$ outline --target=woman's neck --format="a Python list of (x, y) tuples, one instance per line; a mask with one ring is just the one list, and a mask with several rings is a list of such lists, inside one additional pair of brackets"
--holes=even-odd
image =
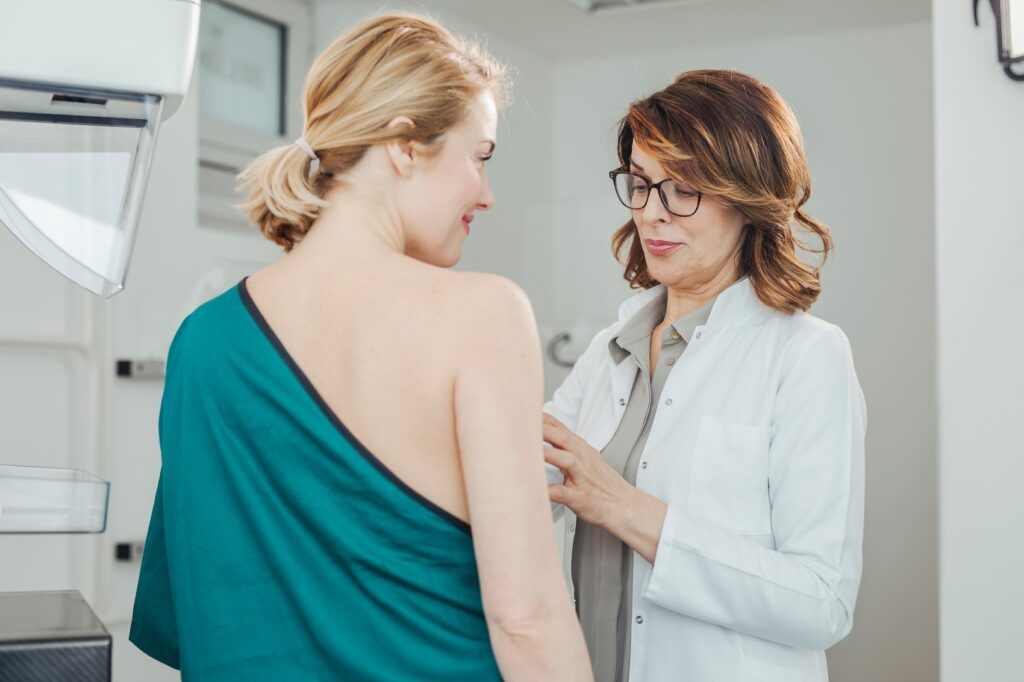
[(335, 187), (324, 198), (329, 204), (322, 209), (305, 237), (293, 250), (291, 254), (304, 260), (324, 260), (338, 263), (340, 259), (351, 259), (361, 262), (406, 252), (405, 234), (397, 207), (392, 203), (349, 187)]
[(663, 325), (672, 323), (684, 316), (699, 309), (718, 296), (741, 278), (741, 273), (738, 267), (730, 266), (721, 269), (713, 277), (704, 279), (698, 282), (689, 282), (667, 285), (667, 294), (666, 309)]

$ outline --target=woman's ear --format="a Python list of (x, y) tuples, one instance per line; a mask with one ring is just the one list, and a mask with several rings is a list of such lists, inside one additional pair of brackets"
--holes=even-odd
[[(386, 151), (394, 169), (403, 178), (410, 176), (416, 159), (416, 145), (412, 140), (406, 137), (399, 137), (385, 144)], [(406, 116), (400, 116), (391, 120), (388, 125), (388, 129), (414, 129), (414, 122)]]

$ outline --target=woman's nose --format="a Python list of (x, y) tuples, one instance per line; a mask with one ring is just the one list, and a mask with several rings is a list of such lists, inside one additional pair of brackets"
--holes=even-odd
[(487, 210), (493, 208), (495, 200), (492, 188), (489, 179), (484, 175), (481, 191), (481, 194), (477, 204), (477, 210)]
[(659, 222), (666, 222), (670, 219), (670, 215), (664, 205), (658, 192), (654, 191), (649, 196), (646, 206), (640, 210), (642, 221), (646, 224), (651, 224)]

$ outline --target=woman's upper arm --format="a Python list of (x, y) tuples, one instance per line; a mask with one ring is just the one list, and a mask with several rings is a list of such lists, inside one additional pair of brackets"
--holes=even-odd
[(456, 429), (484, 601), (489, 617), (530, 619), (559, 588), (564, 592), (555, 546), (543, 460), (541, 411), (543, 391), (540, 345), (533, 314), (525, 294), (514, 283), (497, 277), (477, 275), (462, 294), (456, 332), (463, 336), (456, 364), (454, 393)]

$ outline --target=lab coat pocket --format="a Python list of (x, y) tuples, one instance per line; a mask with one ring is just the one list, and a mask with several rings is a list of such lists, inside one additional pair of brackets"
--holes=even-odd
[(701, 423), (693, 455), (687, 507), (689, 512), (741, 534), (761, 535), (771, 533), (767, 470), (769, 435), (767, 428), (727, 422), (704, 415)]

